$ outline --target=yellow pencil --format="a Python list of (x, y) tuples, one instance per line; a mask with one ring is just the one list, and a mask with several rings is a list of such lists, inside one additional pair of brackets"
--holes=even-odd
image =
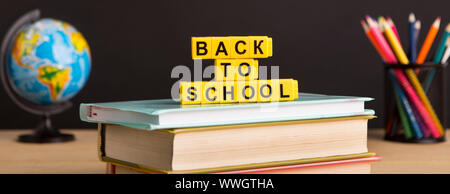
[(383, 32), (384, 30), (384, 22), (386, 21), (384, 17), (383, 16), (379, 16), (378, 19), (378, 21), (377, 21), (380, 31)]
[[(406, 69), (405, 71), (412, 84), (416, 91), (420, 99), (424, 104), (426, 108), (430, 114), (441, 135), (443, 135), (443, 128), (440, 121), (430, 103), (416, 75), (412, 69)], [(398, 59), (401, 64), (408, 65), (409, 63), (408, 57), (406, 55), (403, 50), (394, 33), (387, 22), (383, 22), (384, 26), (384, 31), (385, 35), (387, 38)]]
[(383, 29), (386, 37), (392, 48), (392, 49), (397, 57), (397, 58), (401, 64), (409, 64), (409, 62), (408, 58), (404, 52), (395, 34), (392, 30), (391, 26), (385, 21), (381, 21), (383, 22)]

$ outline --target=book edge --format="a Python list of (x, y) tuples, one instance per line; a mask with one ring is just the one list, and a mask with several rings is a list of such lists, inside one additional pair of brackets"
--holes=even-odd
[(364, 153), (352, 154), (344, 155), (330, 156), (326, 157), (312, 158), (301, 159), (295, 160), (279, 161), (260, 163), (240, 165), (210, 168), (199, 169), (189, 170), (183, 170), (169, 171), (158, 169), (153, 168), (142, 165), (132, 163), (111, 158), (105, 156), (101, 158), (101, 161), (109, 163), (116, 165), (125, 167), (151, 174), (198, 174), (219, 172), (232, 171), (242, 170), (247, 169), (262, 168), (291, 165), (311, 163), (332, 161), (349, 159), (369, 157), (373, 157), (377, 155), (372, 152), (368, 152)]

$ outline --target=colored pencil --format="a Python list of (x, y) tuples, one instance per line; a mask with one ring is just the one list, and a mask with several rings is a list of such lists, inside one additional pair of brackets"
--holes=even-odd
[(370, 28), (369, 27), (364, 20), (361, 20), (361, 24), (366, 35), (370, 41), (377, 51), (379, 55), (380, 55), (384, 62), (387, 62), (388, 60), (380, 46), (377, 42), (374, 37), (370, 32)]
[[(388, 44), (386, 40), (382, 34), (379, 28), (379, 24), (376, 23), (370, 16), (366, 15), (365, 17), (369, 26), (370, 29), (369, 34), (373, 34), (372, 35), (375, 41), (373, 43), (376, 48), (377, 43), (381, 49), (382, 57), (384, 54), (384, 58), (387, 60), (385, 62), (389, 64), (394, 64), (398, 63), (396, 58)], [(390, 135), (394, 135), (393, 131), (390, 131), (390, 127), (385, 130), (388, 131)], [(379, 18), (380, 24), (381, 24), (383, 20), (383, 16)], [(400, 104), (397, 104), (397, 107), (400, 107)], [(399, 71), (395, 73), (403, 73)], [(395, 121), (395, 116), (394, 119)]]
[[(421, 28), (421, 21), (419, 20), (417, 20), (414, 25), (415, 31), (415, 35), (416, 49), (417, 52), (417, 46), (419, 39), (418, 40)], [(416, 61), (417, 55), (415, 59), (414, 61)]]
[(396, 58), (389, 45), (377, 26), (377, 24), (371, 17), (367, 15), (365, 18), (370, 29), (370, 33), (371, 33), (378, 44), (382, 50), (387, 60), (386, 62), (390, 64), (395, 64), (398, 62)]
[(410, 46), (409, 50), (410, 56), (410, 61), (415, 61), (415, 60), (417, 56), (417, 44), (416, 40), (417, 36), (415, 35), (416, 33), (415, 25), (416, 21), (415, 15), (412, 13), (410, 13), (409, 18), (409, 35)]
[(423, 135), (423, 137), (429, 137), (431, 136), (431, 132), (429, 131), (421, 118), (421, 117), (416, 108), (412, 106), (413, 113), (415, 116), (416, 121), (418, 124), (421, 131)]
[[(426, 59), (427, 56), (430, 49), (437, 34), (439, 29), (441, 17), (437, 17), (430, 28), (420, 51), (418, 55), (416, 60), (416, 64), (423, 64)], [(421, 70), (419, 69), (415, 72), (417, 73)]]
[[(416, 21), (414, 13), (411, 12), (408, 19), (409, 19), (409, 37), (410, 41), (409, 56), (410, 61), (415, 61), (415, 60), (417, 56), (417, 40), (418, 36), (415, 34), (418, 34), (419, 31), (415, 29), (415, 23)], [(389, 120), (388, 124), (393, 122), (395, 120), (396, 114), (393, 114)], [(394, 27), (393, 30), (397, 37), (400, 43), (400, 40), (396, 27)], [(392, 19), (389, 16), (389, 24), (392, 26), (394, 26)], [(392, 126), (392, 124), (386, 126), (386, 131), (389, 131)], [(419, 22), (419, 26), (420, 28), (420, 24)], [(378, 24), (381, 25), (383, 24)]]
[[(417, 108), (418, 112), (422, 118), (422, 119), (434, 138), (437, 138), (441, 136), (441, 134), (439, 130), (433, 121), (432, 117), (431, 116), (426, 108), (422, 103), (416, 93), (414, 89), (410, 84), (407, 77), (404, 75), (402, 71), (397, 69), (398, 70), (394, 70), (394, 72), (399, 83), (407, 94), (408, 94), (409, 98), (414, 106), (415, 107)], [(415, 75), (413, 71), (409, 71)]]
[(393, 18), (387, 17), (386, 20), (390, 26), (392, 30), (396, 36), (400, 44), (401, 45), (402, 45), (401, 42), (397, 28), (394, 23), (392, 19)]
[[(376, 40), (375, 39), (370, 31), (369, 26), (363, 21), (365, 20), (361, 20), (361, 24), (366, 35), (372, 44), (376, 49), (379, 54), (385, 62), (388, 61), (383, 51)], [(396, 100), (397, 107), (399, 107), (398, 111), (402, 118), (401, 119), (402, 122), (405, 129), (405, 132), (406, 138), (411, 138), (413, 135), (411, 131), (412, 131), (409, 123), (408, 118), (406, 118), (406, 112), (401, 103), (399, 100)], [(395, 95), (396, 99), (400, 99), (398, 92), (396, 92)], [(389, 130), (387, 127), (387, 133), (389, 133), (390, 128)], [(416, 124), (414, 127), (415, 127), (418, 125)]]
[(422, 138), (423, 136), (420, 128), (415, 118), (414, 114), (408, 101), (408, 100), (398, 84), (393, 73), (394, 72), (389, 72), (392, 81), (395, 94), (396, 102), (401, 106), (398, 106), (398, 111), (403, 124), (406, 123), (406, 125), (404, 124), (405, 136), (408, 139), (412, 137), (413, 135), (412, 131), (414, 131), (415, 136), (418, 138)]
[(450, 39), (448, 39), (446, 46), (447, 44), (447, 48), (442, 58), (441, 63), (442, 64), (448, 63), (446, 62), (448, 61), (450, 54)]
[[(413, 88), (408, 81), (404, 75), (402, 71), (397, 69), (398, 70), (393, 70), (398, 79), (402, 86), (402, 87), (406, 88), (405, 90), (412, 100), (413, 104), (415, 104), (415, 107), (419, 107), (421, 115), (429, 128), (432, 130), (434, 129), (435, 133), (433, 133), (436, 137), (436, 130), (434, 124), (424, 106), (415, 92)], [(366, 16), (366, 19), (371, 30), (370, 31), (376, 39), (379, 45), (385, 45), (385, 46), (382, 47), (385, 54), (388, 59), (388, 62), (395, 64), (398, 62), (393, 53), (391, 49), (387, 44), (386, 40), (379, 30), (377, 25), (370, 16)], [(389, 31), (389, 32), (393, 33), (388, 26), (385, 30)], [(400, 47), (397, 40), (397, 48)], [(406, 59), (407, 64), (408, 62), (407, 57)], [(393, 37), (395, 36), (390, 36)]]
[[(402, 71), (397, 69), (393, 71), (396, 75), (397, 76), (401, 77), (399, 82), (401, 79), (402, 86), (407, 88), (406, 91), (410, 97), (411, 96), (412, 96), (413, 102), (417, 107), (420, 107), (421, 112), (421, 116), (425, 117), (426, 122), (428, 127), (430, 128), (434, 128), (435, 127), (432, 122), (428, 114), (425, 110), (426, 110), (415, 93), (408, 81), (404, 76)], [(371, 28), (371, 33), (377, 34), (381, 34), (382, 33), (378, 30), (376, 25), (374, 21), (368, 16), (366, 16), (368, 23)], [(393, 56), (392, 55), (392, 51), (389, 46), (386, 46), (383, 50), (387, 56), (389, 61), (393, 63), (397, 63), (397, 59)], [(382, 44), (386, 42), (386, 40), (383, 35), (379, 35), (379, 38), (375, 40), (377, 40), (379, 44)], [(389, 29), (389, 27), (385, 28), (383, 28), (384, 30)], [(396, 46), (402, 48), (400, 47), (402, 46), (398, 45)], [(387, 31), (391, 32), (393, 31), (389, 30)]]
[[(404, 132), (405, 138), (409, 139), (413, 137), (415, 135), (412, 132), (410, 124), (404, 110), (403, 106), (401, 105), (401, 101), (397, 93), (395, 96), (395, 100), (397, 104), (400, 104), (400, 106), (398, 106), (398, 113), (400, 117), (401, 122), (403, 125)], [(417, 136), (420, 137), (422, 136)]]
[(448, 24), (445, 29), (444, 34), (440, 42), (437, 50), (433, 61), (435, 64), (439, 64), (441, 60), (444, 53), (444, 52), (446, 45), (448, 37), (449, 39), (450, 33), (450, 24)]
[[(425, 94), (421, 85), (415, 73), (410, 69), (406, 69), (405, 72), (411, 82), (414, 89), (415, 90), (408, 92), (412, 99), (411, 99), (416, 106), (415, 107), (419, 108), (424, 120), (431, 131), (433, 135), (433, 137), (438, 138), (443, 134), (443, 130), (442, 126), (433, 109), (430, 102)], [(389, 42), (401, 64), (408, 65), (409, 61), (401, 46), (398, 41), (388, 23), (384, 22), (385, 29), (385, 34)], [(405, 83), (409, 83), (407, 79), (399, 80), (399, 84), (400, 82), (406, 91), (412, 88), (407, 88), (407, 84), (403, 85)], [(400, 76), (402, 75), (397, 75), (397, 79), (402, 79), (398, 76)], [(413, 91), (416, 90), (417, 94)]]
[[(438, 47), (434, 58), (433, 61), (434, 64), (438, 64), (440, 63), (445, 50), (446, 44), (448, 39), (450, 35), (450, 24), (448, 24), (445, 29), (444, 34), (440, 42)], [(426, 92), (428, 91), (431, 85), (433, 79), (437, 70), (433, 69), (427, 74), (427, 76), (423, 84), (423, 86)]]
[(384, 33), (388, 41), (398, 60), (401, 64), (409, 64), (409, 62), (408, 58), (404, 52), (402, 47), (398, 41), (398, 40), (395, 35), (390, 26), (387, 22), (385, 22), (383, 23), (384, 27)]
[(382, 16), (379, 16), (377, 21), (378, 27), (382, 33), (384, 27), (383, 24), (383, 23), (385, 20), (386, 19)]

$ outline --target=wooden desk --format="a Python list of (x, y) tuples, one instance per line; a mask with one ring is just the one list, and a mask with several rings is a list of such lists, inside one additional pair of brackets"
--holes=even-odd
[[(28, 133), (31, 131), (19, 130), (0, 130), (0, 173), (105, 173), (105, 164), (99, 161), (97, 154), (97, 135), (96, 130), (65, 130), (65, 132), (72, 133), (76, 135), (77, 140), (73, 142), (54, 144), (30, 144), (18, 143), (15, 140), (19, 134)], [(369, 130), (368, 145), (369, 151), (374, 152), (382, 156), (383, 161), (373, 163), (372, 168), (372, 173), (450, 173), (450, 141), (443, 143), (422, 145), (390, 142), (382, 140), (383, 136), (383, 130)], [(446, 139), (450, 139), (449, 132)]]

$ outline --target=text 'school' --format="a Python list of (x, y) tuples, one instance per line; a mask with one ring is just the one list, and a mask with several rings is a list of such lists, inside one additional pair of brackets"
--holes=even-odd
[(291, 101), (298, 98), (298, 84), (297, 80), (289, 79), (274, 79), (270, 80), (239, 81), (224, 82), (220, 81), (205, 81), (181, 82), (180, 87), (181, 104), (197, 104), (220, 103), (251, 102), (266, 102), (287, 101)]

